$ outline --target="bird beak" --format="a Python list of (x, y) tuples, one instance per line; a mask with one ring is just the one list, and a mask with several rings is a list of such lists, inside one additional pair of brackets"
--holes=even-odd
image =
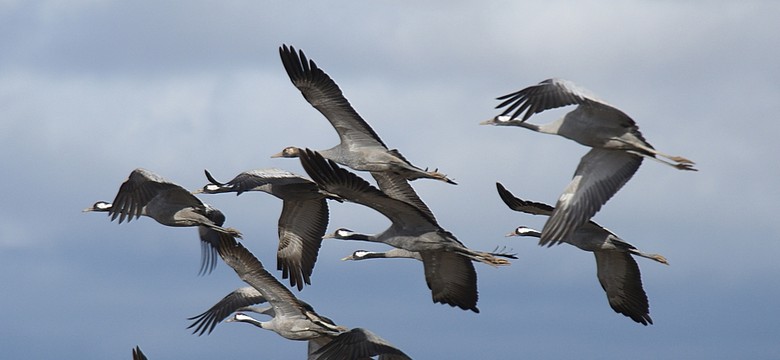
[(89, 212), (93, 211), (93, 208), (91, 207), (87, 208), (86, 208), (81, 211), (83, 212)]
[(354, 257), (351, 255), (348, 256), (343, 258), (342, 257), (341, 261), (354, 260)]
[(203, 193), (203, 189), (197, 189), (193, 191), (192, 190), (191, 194), (195, 195)]
[(322, 239), (330, 239), (335, 238), (335, 234), (326, 234), (322, 236)]
[(518, 236), (515, 232), (511, 232), (507, 234), (506, 233), (505, 237), (511, 237)]
[(271, 154), (271, 158), (279, 158), (284, 156), (283, 151), (272, 155)]
[(479, 123), (479, 125), (494, 125), (495, 123), (495, 117), (487, 120), (485, 120)]

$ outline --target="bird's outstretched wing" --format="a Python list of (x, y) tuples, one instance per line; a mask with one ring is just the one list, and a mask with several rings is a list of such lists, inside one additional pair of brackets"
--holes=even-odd
[(591, 219), (610, 198), (631, 178), (641, 165), (643, 157), (623, 151), (593, 148), (582, 158), (572, 180), (560, 196), (550, 217), (543, 227), (539, 244), (550, 246), (560, 243), (580, 227)]
[(507, 107), (501, 114), (502, 117), (512, 112), (511, 119), (518, 118), (524, 111), (525, 113), (521, 121), (525, 121), (533, 115), (543, 111), (564, 106), (578, 104), (588, 104), (590, 105), (601, 104), (612, 107), (597, 98), (588, 91), (567, 80), (552, 78), (543, 81), (536, 85), (530, 86), (518, 91), (497, 98), (497, 100), (505, 100), (495, 107), (500, 108)]
[(282, 45), (279, 49), (281, 59), (285, 69), (293, 84), (299, 89), (306, 100), (314, 107), (323, 114), (336, 130), (342, 143), (351, 148), (367, 146), (376, 146), (387, 148), (378, 135), (361, 117), (349, 103), (336, 83), (322, 70), (317, 66), (313, 60), (308, 60), (302, 50), (297, 52), (293, 46)]

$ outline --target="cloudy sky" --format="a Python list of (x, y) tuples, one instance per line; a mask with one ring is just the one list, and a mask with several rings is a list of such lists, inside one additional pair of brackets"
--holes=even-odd
[[(103, 215), (80, 212), (98, 200), (111, 200), (131, 170), (142, 166), (192, 190), (205, 184), (203, 168), (226, 180), (243, 170), (277, 167), (304, 174), (297, 160), (268, 158), (288, 145), (325, 149), (338, 142), (335, 132), (290, 83), (278, 58), (278, 47), (286, 43), (302, 49), (338, 83), (352, 104), (389, 146), (397, 148), (417, 166), (439, 168), (460, 183), (456, 186), (420, 179), (413, 184), (443, 225), (471, 248), (511, 247), (520, 257), (509, 267), (496, 269), (479, 264), (480, 315), (432, 303), (419, 262), (399, 260), (348, 263), (337, 260), (359, 248), (384, 250), (379, 244), (325, 241), (311, 282), (298, 296), (343, 326), (370, 328), (417, 359), (450, 358), (673, 358), (779, 358), (780, 224), (776, 219), (780, 171), (777, 142), (780, 89), (780, 4), (775, 2), (629, 1), (450, 2), (288, 2), (26, 1), (0, 0), (0, 166), (2, 170), (0, 213), (0, 348), (6, 358), (130, 359), (130, 349), (139, 344), (151, 359), (245, 358), (304, 359), (307, 345), (243, 324), (220, 324), (211, 336), (191, 336), (186, 318), (199, 314), (242, 283), (223, 263), (209, 276), (197, 277), (200, 250), (195, 229), (163, 227), (148, 218), (117, 226)], [(611, 310), (597, 281), (593, 256), (567, 245), (541, 249), (533, 240), (502, 236), (518, 225), (541, 227), (545, 219), (513, 212), (498, 199), (494, 184), (498, 180), (519, 197), (553, 204), (587, 149), (571, 141), (521, 129), (478, 126), (479, 122), (497, 114), (494, 98), (551, 77), (571, 79), (630, 114), (656, 149), (694, 159), (701, 172), (682, 172), (649, 160), (594, 219), (641, 249), (667, 256), (670, 267), (638, 258), (655, 325), (644, 327)], [(275, 269), (276, 223), (282, 202), (261, 193), (201, 197), (227, 214), (227, 224), (243, 231), (246, 246), (271, 269)], [(389, 222), (374, 211), (350, 203), (332, 205), (330, 231), (341, 226), (364, 232), (381, 232)], [(547, 122), (561, 113), (535, 116), (535, 122)]]

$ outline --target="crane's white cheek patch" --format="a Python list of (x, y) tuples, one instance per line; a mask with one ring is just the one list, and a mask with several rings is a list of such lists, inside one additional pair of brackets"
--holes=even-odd
[(514, 232), (518, 235), (526, 235), (531, 234), (538, 233), (538, 232), (532, 229), (528, 228), (519, 228)]

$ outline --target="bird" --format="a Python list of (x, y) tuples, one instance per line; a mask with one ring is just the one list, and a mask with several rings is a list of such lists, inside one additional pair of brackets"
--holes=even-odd
[[(392, 172), (408, 180), (423, 178), (435, 179), (452, 184), (457, 184), (445, 175), (435, 170), (431, 172), (412, 165), (397, 149), (389, 149), (377, 134), (355, 110), (344, 96), (337, 84), (312, 60), (308, 60), (302, 50), (297, 52), (293, 46), (282, 45), (279, 50), (283, 65), (292, 82), (308, 102), (325, 116), (339, 135), (340, 143), (332, 148), (320, 151), (324, 157), (355, 170), (374, 172)], [(290, 146), (271, 157), (281, 157), (294, 158), (300, 156), (301, 148)]]
[(92, 207), (84, 209), (85, 212), (107, 212), (112, 221), (118, 218), (120, 225), (125, 219), (129, 222), (143, 215), (151, 218), (163, 225), (175, 227), (193, 227), (197, 225), (202, 247), (202, 254), (200, 274), (210, 273), (216, 266), (216, 253), (213, 248), (218, 241), (220, 232), (241, 238), (241, 233), (235, 229), (222, 227), (225, 221), (225, 215), (219, 210), (202, 202), (198, 198), (182, 187), (169, 181), (150, 171), (142, 168), (137, 168), (131, 172), (126, 181), (122, 183), (112, 203), (101, 201), (94, 203)]
[(133, 349), (132, 350), (132, 356), (133, 360), (147, 360), (147, 358), (141, 350), (139, 346), (137, 346)]
[(327, 192), (335, 194), (346, 200), (372, 208), (387, 217), (392, 222), (391, 226), (381, 233), (374, 235), (360, 234), (346, 228), (340, 228), (324, 237), (346, 240), (359, 240), (384, 243), (393, 247), (420, 253), (423, 262), (427, 285), (431, 289), (433, 301), (471, 311), (480, 312), (476, 305), (478, 299), (476, 274), (471, 260), (493, 265), (509, 265), (508, 261), (484, 252), (472, 250), (456, 239), (454, 235), (440, 227), (436, 221), (414, 206), (405, 202), (388, 196), (358, 176), (340, 167), (333, 160), (325, 159), (321, 154), (305, 148), (300, 155), (301, 164), (311, 179)]
[[(606, 294), (609, 304), (614, 311), (624, 315), (645, 326), (653, 323), (649, 313), (649, 302), (642, 285), (641, 275), (638, 265), (632, 256), (638, 256), (650, 259), (666, 265), (669, 264), (666, 258), (660, 255), (641, 252), (633, 245), (624, 241), (611, 231), (592, 221), (588, 221), (562, 241), (572, 245), (582, 250), (592, 252), (595, 256), (598, 280)], [(523, 200), (517, 198), (500, 183), (496, 183), (497, 189), (501, 198), (510, 209), (530, 214), (550, 216), (554, 210), (552, 206), (542, 203)], [(541, 237), (541, 232), (525, 226), (520, 226), (506, 236), (522, 236)]]
[(302, 291), (304, 284), (312, 284), (310, 279), (317, 259), (323, 236), (326, 232), (329, 218), (329, 211), (326, 198), (342, 201), (338, 197), (322, 193), (315, 183), (291, 172), (275, 168), (244, 171), (226, 183), (219, 182), (205, 169), (205, 174), (210, 183), (195, 192), (211, 194), (233, 192), (239, 195), (248, 191), (263, 191), (284, 201), (278, 221), (279, 244), (277, 254), (277, 270), (281, 270), (283, 280), (289, 277), (290, 285)]
[[(273, 331), (285, 338), (292, 340), (309, 341), (309, 358), (321, 360), (340, 359), (356, 359), (385, 354), (397, 355), (401, 359), (410, 359), (402, 351), (367, 330), (358, 328), (350, 330), (317, 313), (312, 306), (300, 300), (288, 289), (269, 273), (255, 256), (232, 236), (223, 234), (216, 250), (227, 265), (234, 269), (237, 275), (252, 288), (240, 288), (225, 297), (205, 312), (190, 319), (195, 321), (189, 328), (196, 326), (194, 333), (198, 332), (202, 335), (206, 331), (211, 332), (216, 324), (232, 313), (233, 317), (227, 319), (228, 322), (246, 322), (261, 328)], [(273, 317), (268, 321), (260, 321), (242, 312), (247, 310)], [(248, 306), (266, 302), (270, 305), (260, 308)]]
[[(554, 212), (542, 229), (541, 242), (550, 246), (559, 243), (592, 217), (637, 171), (643, 158), (650, 158), (682, 170), (698, 171), (693, 166), (694, 162), (680, 156), (672, 156), (655, 150), (644, 138), (634, 120), (622, 111), (593, 95), (588, 91), (567, 80), (553, 78), (513, 93), (502, 96), (497, 100), (504, 100), (497, 108), (507, 107), (501, 115), (482, 122), (481, 125), (516, 126), (523, 127), (537, 132), (562, 136), (592, 148), (581, 160), (571, 181), (557, 200)], [(525, 122), (534, 114), (567, 105), (578, 105), (575, 109), (556, 121), (541, 126)], [(516, 119), (524, 112), (522, 119)], [(668, 158), (672, 163), (660, 158)]]

